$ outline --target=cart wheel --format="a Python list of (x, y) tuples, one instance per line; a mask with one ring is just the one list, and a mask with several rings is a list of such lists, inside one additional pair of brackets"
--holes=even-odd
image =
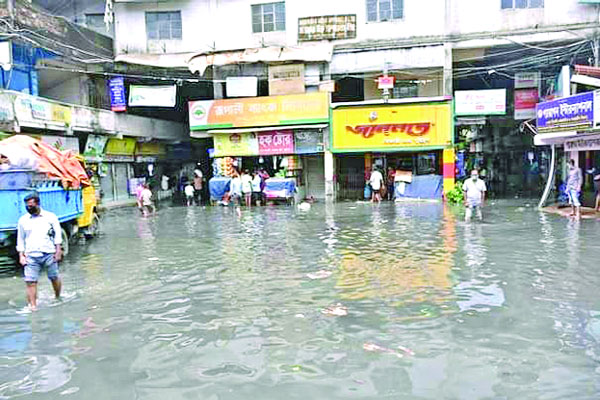
[(69, 236), (65, 228), (62, 228), (61, 231), (62, 244), (61, 245), (63, 256), (64, 257), (65, 257), (69, 254), (70, 248), (70, 244), (69, 240), (70, 240)]
[(94, 213), (92, 220), (92, 222), (87, 228), (87, 232), (85, 233), (85, 237), (86, 239), (90, 239), (95, 237), (99, 235), (100, 231), (100, 219), (97, 213)]

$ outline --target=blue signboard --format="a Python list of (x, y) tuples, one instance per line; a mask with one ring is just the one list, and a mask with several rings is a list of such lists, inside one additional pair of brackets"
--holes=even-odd
[(124, 77), (114, 77), (109, 80), (109, 84), (111, 104), (111, 110), (117, 112), (121, 112), (126, 110), (126, 101), (124, 81)]
[(536, 105), (537, 127), (539, 132), (555, 130), (560, 130), (579, 129), (593, 126), (594, 122), (594, 91), (541, 103)]

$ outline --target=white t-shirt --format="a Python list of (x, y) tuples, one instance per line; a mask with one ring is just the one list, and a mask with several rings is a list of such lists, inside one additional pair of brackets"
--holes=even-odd
[(252, 177), (249, 175), (245, 174), (241, 176), (242, 184), (242, 192), (245, 193), (252, 193)]
[(185, 193), (187, 197), (193, 197), (194, 195), (195, 190), (193, 186), (190, 184), (188, 184), (184, 189)]
[(146, 205), (152, 205), (152, 193), (149, 189), (145, 188), (141, 193), (141, 195), (142, 205), (148, 206)]
[(242, 192), (242, 181), (239, 177), (235, 177), (231, 180), (230, 187), (230, 191), (231, 195), (237, 195), (241, 196)]
[(472, 205), (481, 205), (482, 193), (487, 191), (486, 185), (484, 181), (478, 178), (475, 182), (471, 177), (465, 181), (463, 185), (463, 189), (466, 193), (468, 202)]
[(260, 192), (261, 192), (261, 188), (262, 178), (261, 180), (260, 176), (256, 175), (252, 180), (252, 191), (257, 193)]
[(383, 177), (381, 173), (377, 170), (376, 170), (371, 173), (370, 181), (369, 179), (369, 181), (371, 185), (372, 190), (376, 191), (380, 190), (383, 182)]

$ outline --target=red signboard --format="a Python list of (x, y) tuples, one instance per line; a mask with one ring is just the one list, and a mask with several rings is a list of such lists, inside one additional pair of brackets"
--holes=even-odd
[(277, 155), (294, 154), (294, 136), (293, 131), (271, 131), (269, 132), (261, 132), (258, 134), (259, 154), (262, 155)]
[(378, 89), (393, 89), (394, 87), (395, 81), (395, 77), (393, 76), (382, 76), (378, 78)]
[(514, 93), (514, 99), (515, 119), (520, 120), (525, 119), (536, 118), (536, 105), (539, 101), (539, 93), (537, 88), (532, 88), (530, 89), (516, 89)]

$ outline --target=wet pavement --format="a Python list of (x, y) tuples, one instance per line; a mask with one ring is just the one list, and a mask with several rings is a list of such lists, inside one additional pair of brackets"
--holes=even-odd
[(49, 281), (42, 280), (40, 310), (33, 314), (21, 313), (25, 304), (23, 282), (13, 273), (0, 274), (0, 398), (153, 399), (407, 399), (596, 399), (600, 391), (600, 248), (598, 220), (574, 221), (536, 211), (533, 202), (499, 202), (489, 208), (484, 223), (463, 224), (460, 210), (437, 204), (396, 204), (340, 203), (332, 206), (314, 205), (308, 212), (285, 206), (245, 209), (239, 218), (230, 208), (163, 208), (155, 218), (143, 219), (132, 208), (107, 213), (102, 222), (103, 235), (90, 243), (76, 246), (62, 266), (65, 291), (63, 303), (53, 302)]

